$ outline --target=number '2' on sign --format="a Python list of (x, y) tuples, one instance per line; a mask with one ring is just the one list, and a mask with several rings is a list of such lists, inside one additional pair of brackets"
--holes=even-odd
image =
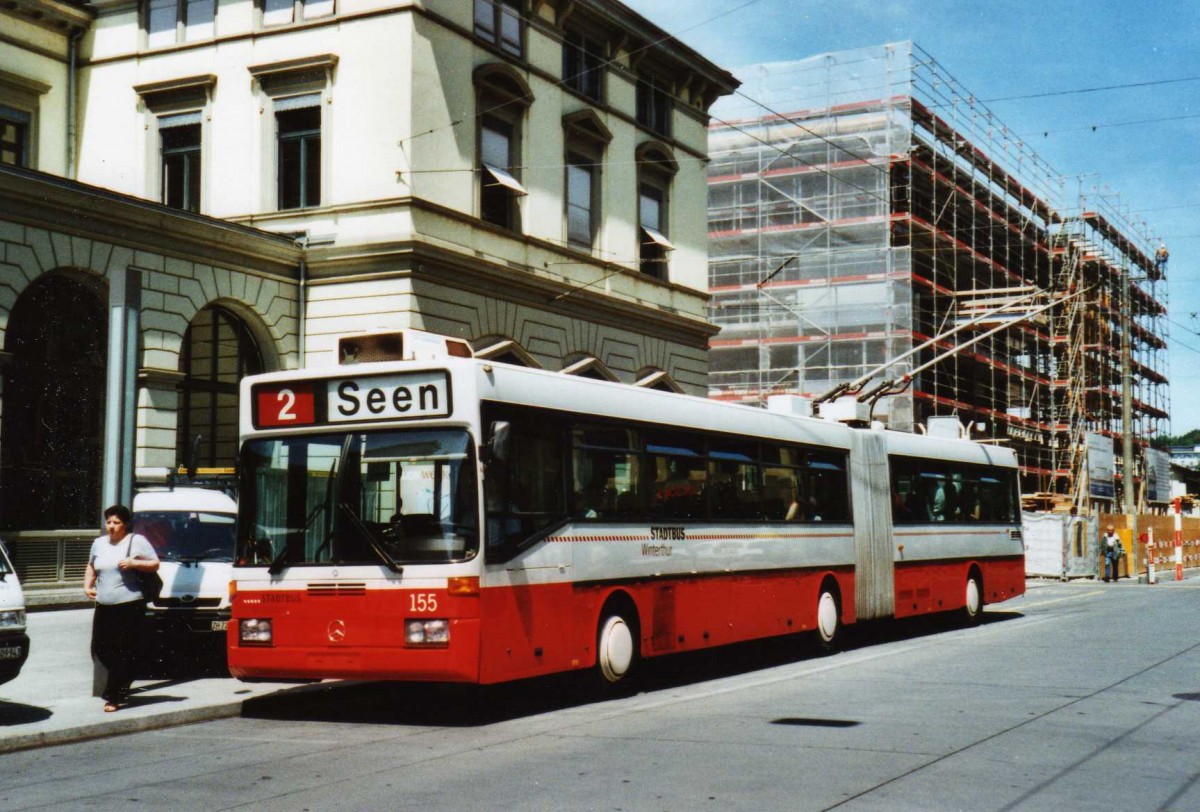
[(315, 422), (315, 399), (313, 387), (309, 384), (291, 384), (275, 387), (262, 387), (257, 389), (257, 425), (264, 427), (310, 425)]

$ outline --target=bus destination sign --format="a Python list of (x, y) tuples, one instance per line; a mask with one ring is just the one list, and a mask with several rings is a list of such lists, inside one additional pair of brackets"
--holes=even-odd
[(440, 417), (449, 416), (451, 409), (449, 380), (444, 370), (401, 374), (268, 383), (255, 386), (253, 392), (255, 426), (259, 428), (275, 428), (353, 422)]

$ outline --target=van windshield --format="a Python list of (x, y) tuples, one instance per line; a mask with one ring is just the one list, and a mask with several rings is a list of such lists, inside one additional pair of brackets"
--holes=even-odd
[(134, 514), (132, 531), (146, 537), (154, 548), (160, 560), (186, 562), (211, 561), (232, 561), (235, 543), (236, 516), (231, 514), (197, 511), (139, 511)]

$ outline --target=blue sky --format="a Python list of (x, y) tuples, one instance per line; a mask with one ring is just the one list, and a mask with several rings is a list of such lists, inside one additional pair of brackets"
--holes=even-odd
[[(623, 0), (629, 6), (730, 71), (754, 63), (797, 59), (831, 51), (910, 40), (932, 55), (964, 90), (983, 100), (1071, 91), (1092, 91), (988, 102), (989, 109), (1058, 172), (1112, 195), (1134, 220), (1146, 222), (1148, 232), (1163, 238), (1171, 251), (1166, 290), (1169, 301), (1171, 434), (1200, 428), (1200, 4), (1193, 0), (1169, 0), (1143, 4), (1110, 0), (1008, 0), (685, 0)], [(1141, 87), (1102, 89), (1138, 83)]]

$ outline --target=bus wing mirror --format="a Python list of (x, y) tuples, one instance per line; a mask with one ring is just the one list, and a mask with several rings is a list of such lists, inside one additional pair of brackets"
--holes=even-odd
[(495, 461), (500, 462), (505, 462), (509, 459), (510, 445), (510, 436), (511, 424), (507, 421), (493, 421), (490, 426), (488, 439), (483, 451), (483, 455), (485, 464)]

